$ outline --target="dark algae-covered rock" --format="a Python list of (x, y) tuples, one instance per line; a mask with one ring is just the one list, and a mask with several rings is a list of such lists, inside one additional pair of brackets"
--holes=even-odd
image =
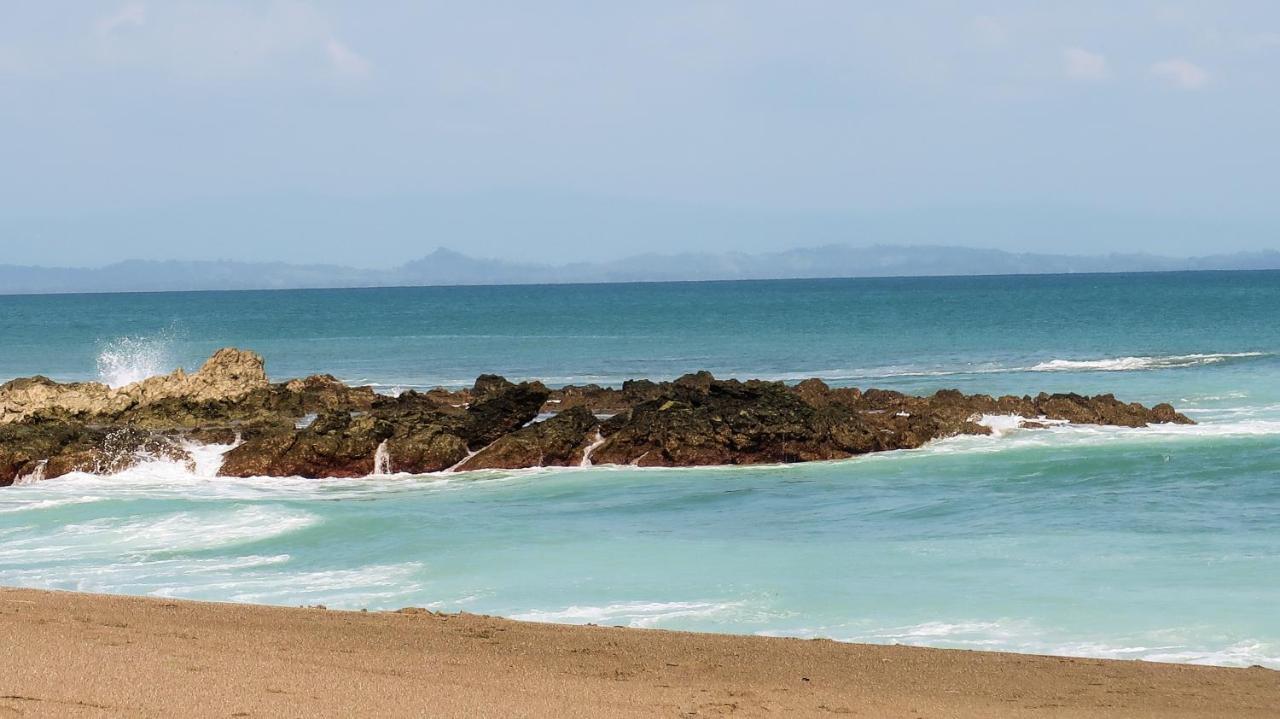
[(369, 475), (374, 471), (374, 457), (378, 446), (393, 434), (393, 425), (368, 414), (356, 417), (346, 410), (331, 410), (319, 415), (308, 427), (298, 430), (273, 432), (245, 442), (226, 453), (221, 470), (222, 475), (243, 477), (254, 476), (353, 477)]
[(551, 393), (540, 383), (522, 383), (501, 388), (488, 394), (467, 408), (466, 438), (471, 449), (477, 450), (522, 427), (535, 418)]
[(497, 376), (487, 379), (479, 400), (462, 409), (419, 392), (407, 392), (397, 397), (375, 398), (367, 411), (353, 413), (347, 409), (332, 409), (321, 414), (308, 426), (301, 428), (288, 427), (247, 441), (228, 452), (220, 472), (228, 476), (352, 477), (371, 474), (375, 468), (375, 455), (383, 442), (391, 471), (421, 473), (445, 470), (467, 458), (470, 451), (477, 451), (512, 434), (536, 417), (548, 396), (548, 389), (537, 383), (512, 384)]
[(932, 440), (964, 434), (990, 434), (983, 415), (1017, 416), (1026, 430), (1064, 422), (1140, 428), (1154, 423), (1191, 424), (1168, 403), (1150, 407), (1118, 400), (1112, 395), (1047, 394), (994, 397), (945, 389), (924, 397), (877, 389), (833, 388), (818, 378), (792, 384), (755, 380), (722, 380), (702, 371), (668, 382), (633, 379), (616, 388), (587, 385), (549, 389), (538, 382), (514, 383), (498, 375), (481, 375), (471, 388), (382, 395), (367, 387), (350, 387), (326, 374), (271, 384), (261, 358), (247, 350), (223, 349), (192, 375), (179, 370), (116, 389), (97, 383), (61, 384), (40, 376), (0, 384), (0, 485), (51, 478), (75, 471), (108, 474), (155, 458), (193, 463), (187, 449), (193, 443), (229, 444), (219, 473), (225, 476), (359, 477), (382, 472), (428, 473), (437, 471), (607, 464), (650, 466), (781, 463), (837, 459), (873, 452), (918, 447)]
[(146, 459), (161, 459), (190, 462), (191, 458), (177, 438), (129, 425), (114, 427), (92, 426), (73, 421), (30, 419), (19, 422), (0, 425), (0, 486), (7, 486), (24, 480), (53, 478), (76, 471), (97, 474), (110, 474), (127, 469)]
[(599, 422), (592, 412), (581, 406), (568, 409), (545, 421), (535, 423), (503, 436), (470, 458), (460, 466), (459, 470), (488, 469), (507, 469), (546, 466), (566, 466), (580, 462)]

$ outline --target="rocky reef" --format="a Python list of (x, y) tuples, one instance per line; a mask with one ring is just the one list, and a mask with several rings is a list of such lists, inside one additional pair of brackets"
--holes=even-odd
[(230, 445), (218, 474), (225, 476), (359, 477), (379, 473), (612, 464), (659, 466), (777, 463), (838, 459), (872, 452), (918, 447), (931, 440), (959, 435), (992, 433), (981, 421), (984, 415), (1010, 415), (1032, 430), (1057, 422), (1141, 427), (1154, 423), (1193, 423), (1167, 403), (1148, 407), (1103, 395), (1052, 394), (994, 397), (943, 390), (924, 398), (877, 389), (833, 388), (814, 378), (792, 386), (780, 382), (723, 380), (701, 371), (670, 382), (628, 381), (620, 389), (591, 386), (550, 389), (537, 382), (512, 383), (496, 375), (481, 375), (470, 389), (379, 395), (367, 387), (350, 387), (326, 374), (271, 384), (258, 354), (230, 348), (217, 351), (196, 373), (175, 372), (114, 389), (99, 383), (58, 383), (40, 376), (0, 384), (0, 486), (56, 477), (70, 472), (113, 473), (154, 457), (194, 463), (189, 449), (204, 442)]

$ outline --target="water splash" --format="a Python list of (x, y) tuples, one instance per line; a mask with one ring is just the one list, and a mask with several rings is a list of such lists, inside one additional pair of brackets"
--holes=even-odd
[(387, 476), (392, 475), (391, 460), (387, 444), (387, 440), (383, 440), (378, 446), (375, 451), (374, 460), (373, 476)]
[(169, 371), (173, 368), (172, 353), (172, 337), (168, 332), (155, 337), (119, 337), (104, 343), (96, 360), (98, 380), (113, 388), (119, 388)]
[(26, 475), (20, 476), (14, 480), (14, 485), (27, 485), (36, 483), (45, 480), (45, 473), (48, 460), (46, 459), (38, 462), (36, 466), (32, 472)]
[(601, 445), (604, 443), (605, 440), (598, 428), (592, 441), (586, 448), (580, 463), (580, 467), (591, 467), (592, 463), (590, 458), (592, 453)]

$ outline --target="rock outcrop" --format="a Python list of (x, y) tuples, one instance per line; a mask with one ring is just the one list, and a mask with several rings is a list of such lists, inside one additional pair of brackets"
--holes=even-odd
[(0, 425), (0, 486), (20, 483), (25, 479), (46, 479), (77, 471), (98, 474), (110, 474), (127, 469), (146, 458), (164, 459), (191, 463), (191, 457), (176, 437), (128, 426), (116, 428), (92, 427), (76, 422), (36, 420)]
[(153, 377), (118, 388), (95, 382), (60, 384), (40, 376), (12, 381), (0, 386), (0, 424), (16, 422), (32, 417), (83, 419), (99, 417), (116, 417), (128, 411), (139, 410), (167, 401), (192, 405), (214, 403), (235, 403), (256, 390), (266, 389), (268, 385), (262, 358), (254, 353), (231, 348), (218, 350), (197, 372), (189, 375), (180, 368), (167, 375)]
[(965, 434), (990, 434), (982, 415), (1020, 416), (1028, 429), (1061, 422), (1140, 427), (1153, 423), (1192, 423), (1166, 403), (1149, 408), (1105, 395), (1049, 394), (995, 397), (943, 390), (922, 398), (879, 389), (832, 388), (816, 378), (791, 386), (780, 382), (720, 380), (703, 371), (669, 382), (629, 381), (617, 389), (591, 385), (550, 390), (538, 382), (513, 383), (495, 375), (482, 375), (470, 389), (380, 396), (368, 388), (350, 388), (327, 374), (270, 384), (261, 358), (250, 352), (226, 348), (215, 353), (197, 373), (178, 371), (115, 389), (96, 383), (60, 384), (39, 376), (0, 385), (0, 486), (79, 471), (110, 474), (150, 457), (190, 462), (189, 442), (233, 443), (219, 471), (224, 476), (361, 477), (379, 470), (410, 473), (573, 465), (584, 463), (653, 466), (776, 463), (837, 459), (871, 452), (918, 447), (931, 440)]
[(457, 468), (461, 471), (484, 469), (509, 469), (548, 466), (567, 466), (580, 463), (589, 438), (600, 422), (590, 410), (579, 406), (568, 409), (545, 421), (535, 423), (505, 435), (471, 457)]
[(549, 390), (537, 383), (512, 384), (498, 377), (501, 382), (486, 381), (486, 386), (474, 394), (482, 399), (464, 408), (438, 402), (428, 395), (411, 391), (394, 398), (379, 398), (372, 403), (368, 411), (355, 414), (348, 408), (330, 410), (303, 429), (284, 428), (263, 432), (227, 453), (220, 473), (229, 476), (363, 476), (373, 473), (376, 449), (385, 442), (392, 471), (422, 473), (449, 469), (466, 459), (471, 451), (478, 451), (515, 432), (535, 418), (547, 398)]
[(611, 418), (603, 424), (605, 440), (592, 454), (593, 462), (650, 466), (685, 466), (727, 464), (780, 463), (835, 459), (878, 451), (916, 448), (931, 440), (965, 434), (988, 435), (992, 429), (980, 423), (984, 415), (1012, 415), (1027, 418), (1029, 427), (1042, 420), (1139, 427), (1152, 423), (1192, 423), (1166, 403), (1149, 409), (1137, 403), (1125, 404), (1108, 395), (1092, 397), (1060, 394), (1031, 397), (968, 395), (945, 389), (925, 398), (884, 390), (832, 389), (820, 380), (809, 379), (792, 388), (777, 382), (718, 380), (701, 373), (683, 377), (664, 387), (660, 395)]

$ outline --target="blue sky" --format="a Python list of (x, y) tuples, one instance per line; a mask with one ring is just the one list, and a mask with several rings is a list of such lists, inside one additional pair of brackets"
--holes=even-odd
[(0, 17), (0, 263), (92, 265), (128, 258), (330, 261), (372, 267), (395, 265), (442, 245), (473, 254), (547, 260), (606, 259), (643, 251), (754, 251), (824, 243), (924, 242), (1051, 252), (1145, 251), (1179, 255), (1280, 247), (1280, 204), (1275, 201), (1280, 119), (1280, 4), (1260, 2), (696, 2), (401, 3), (106, 1), (7, 3)]

